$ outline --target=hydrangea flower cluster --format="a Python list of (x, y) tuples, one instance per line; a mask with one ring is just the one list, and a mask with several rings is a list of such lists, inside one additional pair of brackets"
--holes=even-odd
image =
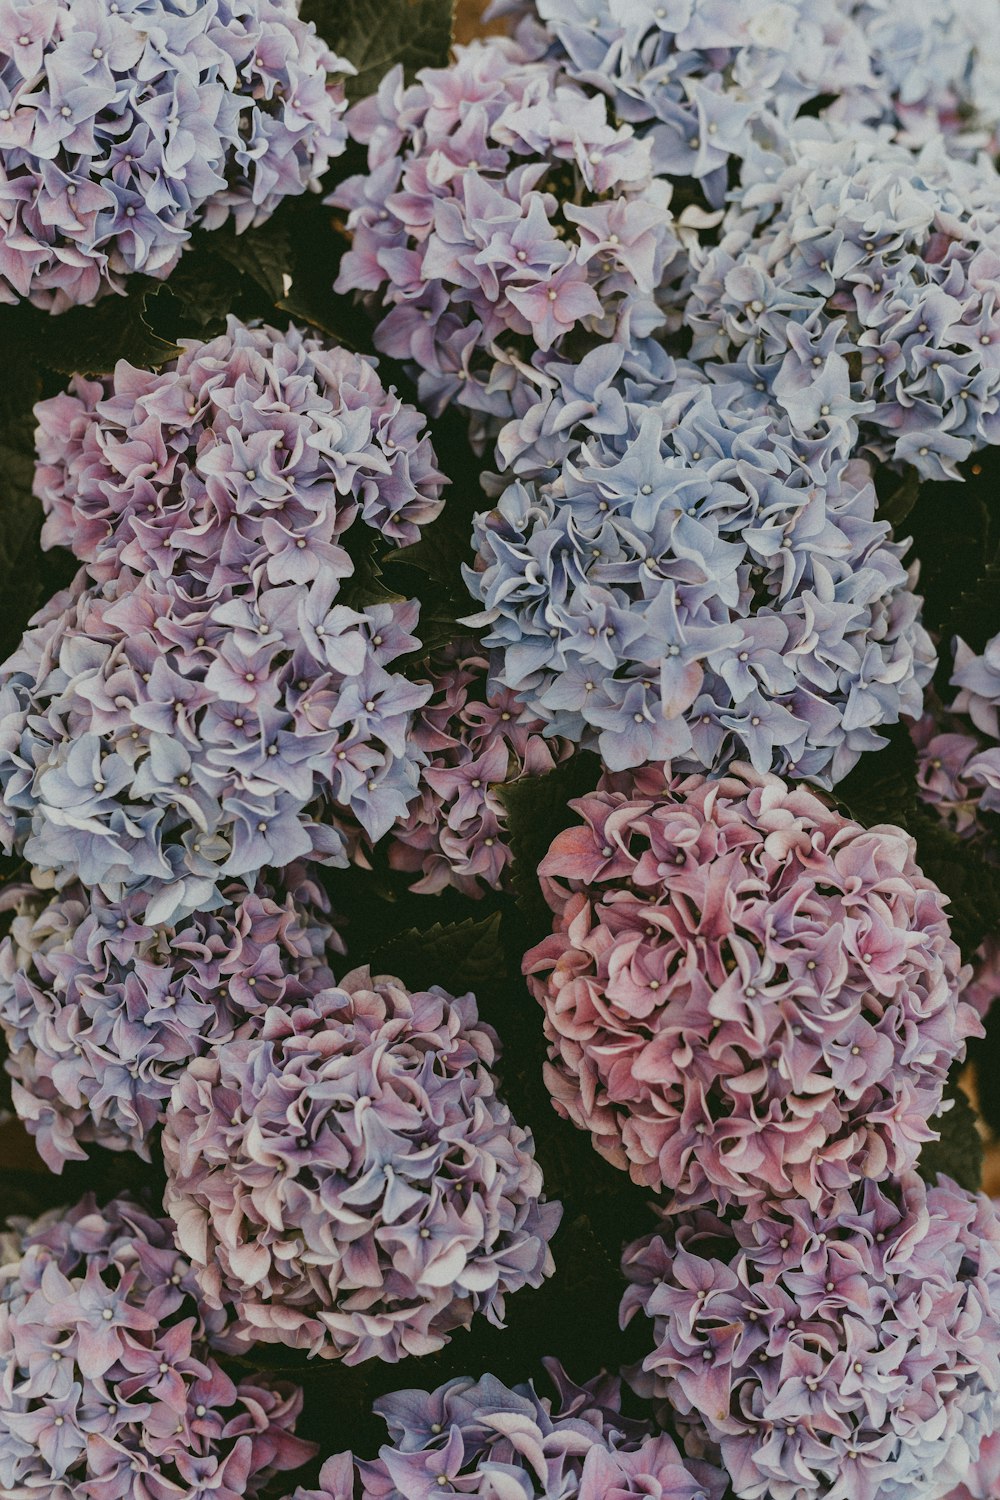
[(964, 1475), (983, 1438), (997, 1422), (1000, 1382), (1000, 1222), (988, 1198), (967, 1193), (945, 1177), (928, 1189), (915, 1173), (889, 1186), (868, 1182), (840, 1192), (822, 1214), (800, 1200), (770, 1205), (759, 1219), (726, 1223), (705, 1209), (663, 1220), (657, 1231), (626, 1249), (622, 1267), (631, 1284), (622, 1303), (623, 1322), (641, 1311), (653, 1322), (654, 1347), (635, 1378), (641, 1392), (667, 1400), (718, 1445), (739, 1500), (918, 1500), (943, 1493)]
[(808, 104), (825, 118), (852, 125), (886, 123), (912, 143), (942, 131), (958, 136), (963, 147), (989, 144), (1000, 124), (1000, 79), (992, 48), (985, 43), (997, 21), (990, 0), (947, 0), (943, 5), (916, 11), (901, 0), (837, 0), (819, 10), (807, 0), (733, 0), (709, 6), (690, 0), (675, 0), (669, 6), (650, 0), (538, 0), (531, 6), (516, 2), (494, 5), (493, 12), (538, 15), (545, 31), (526, 25), (518, 35), (563, 57), (574, 75), (611, 96), (616, 114), (651, 141), (655, 171), (664, 175), (699, 180), (710, 203), (723, 203), (731, 170), (754, 144), (784, 140), (799, 112)]
[(509, 425), (504, 436), (513, 465), (535, 471), (584, 425), (589, 432), (546, 478), (516, 480), (475, 524), (476, 564), (464, 570), (467, 586), (482, 608), (470, 621), (486, 628), (497, 680), (546, 723), (546, 732), (597, 750), (612, 770), (669, 757), (677, 766), (712, 769), (746, 758), (757, 767), (836, 784), (866, 751), (887, 743), (879, 729), (919, 710), (935, 657), (902, 558), (905, 548), (875, 516), (877, 498), (867, 463), (849, 457), (853, 434), (846, 422), (804, 440), (772, 407), (754, 407), (739, 379), (711, 385), (692, 372), (632, 400), (632, 375), (613, 351), (599, 351), (577, 368), (576, 403), (554, 395), (549, 408)]
[(7, 1254), (0, 1270), (0, 1488), (7, 1500), (162, 1500), (183, 1495), (195, 1500), (253, 1500), (275, 1474), (297, 1468), (315, 1450), (293, 1435), (303, 1395), (291, 1387), (230, 1379), (213, 1357), (206, 1339), (217, 1330), (217, 1320), (202, 1314), (190, 1265), (175, 1248), (170, 1224), (119, 1198), (100, 1210), (89, 1197), (70, 1210), (58, 1210), (4, 1238)]
[(352, 136), (368, 147), (368, 172), (341, 185), (330, 200), (347, 213), (354, 244), (341, 261), (337, 290), (360, 290), (371, 309), (390, 308), (375, 332), (376, 347), (419, 369), (420, 399), (434, 412), (452, 400), (476, 413), (482, 423), (511, 415), (511, 392), (524, 377), (519, 367), (534, 351), (646, 338), (665, 318), (653, 294), (671, 275), (680, 248), (669, 209), (670, 185), (651, 177), (649, 151), (627, 125), (610, 125), (606, 101), (567, 77), (555, 63), (534, 60), (512, 40), (494, 38), (457, 48), (449, 69), (424, 69), (407, 89), (399, 67), (386, 74), (377, 94), (355, 106), (348, 117)]
[[(984, 1438), (970, 1472), (965, 1475), (962, 1483), (948, 1493), (944, 1500), (992, 1500), (1000, 1491), (1000, 1429)], [(353, 1500), (348, 1491), (346, 1500)]]
[(816, 440), (847, 421), (862, 420), (864, 435), (877, 456), (912, 464), (925, 479), (958, 479), (957, 465), (979, 447), (1000, 441), (1000, 321), (995, 290), (1000, 253), (1000, 176), (988, 161), (964, 162), (949, 156), (941, 140), (933, 140), (917, 155), (873, 132), (828, 133), (806, 120), (786, 157), (762, 151), (744, 163), (742, 184), (721, 227), (718, 245), (698, 254), (684, 318), (694, 335), (691, 353), (695, 360), (737, 361), (766, 388), (797, 434)]
[(299, 333), (247, 328), (232, 319), (225, 335), (207, 344), (189, 343), (174, 368), (156, 376), (120, 363), (110, 384), (77, 381), (72, 393), (40, 406), (42, 461), (36, 486), (48, 510), (47, 540), (70, 543), (90, 570), (40, 612), (0, 678), (0, 837), (59, 887), (76, 878), (113, 900), (141, 891), (147, 924), (168, 923), (220, 903), (219, 884), (311, 856), (344, 865), (354, 834), (335, 825), (337, 809), (375, 841), (402, 815), (415, 792), (422, 755), (407, 739), (412, 713), (430, 693), (387, 667), (415, 647), (416, 601), (350, 608), (337, 597), (354, 570), (343, 536), (357, 516), (391, 540), (410, 540), (439, 511), (441, 480), (419, 416), (383, 388), (369, 362)]
[(172, 270), (197, 223), (213, 229), (232, 215), (239, 231), (268, 217), (283, 198), (317, 186), (329, 162), (346, 144), (344, 89), (327, 75), (353, 73), (298, 16), (298, 0), (199, 0), (195, 6), (168, 0), (8, 0), (0, 15), (0, 302), (30, 301), (55, 313), (117, 289), (133, 271), (162, 279)]
[(44, 1161), (58, 1173), (66, 1161), (86, 1158), (86, 1141), (150, 1158), (150, 1135), (162, 1121), (172, 1086), (192, 1058), (251, 1031), (269, 1006), (303, 1004), (335, 984), (327, 956), (344, 948), (323, 916), (324, 896), (303, 871), (291, 869), (279, 891), (261, 882), (253, 891), (227, 886), (219, 912), (190, 916), (173, 927), (150, 927), (136, 914), (141, 901), (133, 893), (116, 904), (75, 884), (48, 900), (30, 887), (4, 894), (20, 899), (10, 933), (0, 944), (0, 1020), (10, 1052), (6, 1060), (17, 1113), (34, 1136)]
[(602, 1375), (581, 1386), (573, 1384), (554, 1360), (544, 1363), (557, 1393), (556, 1401), (538, 1395), (531, 1382), (510, 1388), (494, 1377), (452, 1379), (434, 1391), (403, 1390), (377, 1400), (373, 1409), (384, 1418), (391, 1438), (374, 1461), (355, 1461), (349, 1453), (334, 1456), (323, 1467), (318, 1490), (298, 1489), (290, 1500), (425, 1500), (439, 1491), (521, 1500), (629, 1500), (652, 1496), (657, 1500), (721, 1500), (726, 1477), (711, 1463), (684, 1460), (671, 1438), (620, 1414), (620, 1381)]
[(948, 1068), (981, 1027), (972, 1009), (957, 997), (963, 974), (938, 891), (917, 869), (912, 839), (888, 824), (865, 831), (806, 790), (740, 766), (723, 779), (669, 777), (669, 768), (649, 768), (637, 777), (608, 778), (596, 792), (570, 804), (582, 820), (557, 836), (539, 868), (555, 931), (524, 956), (524, 972), (544, 1011), (550, 1061), (545, 1075), (557, 1111), (591, 1133), (596, 1149), (640, 1183), (673, 1192), (677, 1204), (738, 1203), (752, 1216), (770, 1199), (796, 1194), (815, 1209), (856, 1179), (895, 1176), (913, 1165), (922, 1142), (935, 1136), (927, 1121), (939, 1111)]
[(489, 678), (488, 662), (472, 639), (463, 639), (435, 654), (428, 666), (433, 695), (415, 717), (411, 740), (424, 752), (428, 762), (420, 771), (419, 793), (405, 820), (395, 826), (388, 844), (388, 860), (392, 868), (420, 875), (412, 891), (431, 894), (451, 885), (473, 899), (501, 887), (512, 857), (506, 834), (506, 812), (498, 791), (525, 776), (544, 775), (570, 750), (566, 743), (541, 737), (544, 724), (529, 713), (511, 692)]
[(545, 1202), (531, 1135), (515, 1124), (488, 1071), (498, 1052), (496, 1033), (479, 1021), (472, 995), (455, 1000), (439, 989), (411, 994), (395, 979), (356, 968), (335, 988), (290, 1007), (270, 1007), (254, 1036), (235, 1040), (188, 1064), (170, 1099), (162, 1143), (168, 1174), (165, 1206), (177, 1224), (178, 1244), (191, 1256), (207, 1305), (234, 1309), (233, 1336), (245, 1342), (280, 1342), (353, 1364), (375, 1356), (389, 1361), (438, 1349), (478, 1311), (501, 1324), (506, 1294), (526, 1285), (538, 1286), (553, 1268), (547, 1245), (560, 1220), (560, 1205)]

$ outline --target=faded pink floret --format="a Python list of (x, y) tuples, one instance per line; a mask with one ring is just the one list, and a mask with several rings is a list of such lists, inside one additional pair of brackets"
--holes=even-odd
[(502, 1325), (506, 1293), (541, 1282), (554, 1269), (547, 1245), (561, 1218), (559, 1204), (545, 1202), (531, 1135), (516, 1124), (498, 1095), (490, 1069), (499, 1048), (493, 1029), (479, 1022), (472, 995), (455, 1000), (439, 989), (409, 994), (398, 980), (357, 968), (336, 987), (290, 1008), (274, 1005), (254, 1038), (238, 1039), (191, 1063), (173, 1091), (162, 1140), (168, 1176), (165, 1204), (178, 1224), (178, 1242), (191, 1258), (208, 1306), (233, 1309), (237, 1343), (283, 1343), (352, 1364), (375, 1356), (389, 1361), (438, 1349), (478, 1311)]
[(806, 790), (743, 766), (719, 780), (671, 777), (668, 766), (605, 778), (598, 791), (571, 804), (582, 820), (557, 837), (539, 869), (555, 931), (524, 956), (524, 972), (544, 1011), (550, 1058), (545, 1074), (557, 1111), (591, 1132), (597, 1150), (643, 1185), (672, 1192), (678, 1204), (739, 1203), (754, 1211), (767, 1199), (796, 1193), (813, 1206), (860, 1178), (882, 1179), (911, 1167), (923, 1142), (936, 1137), (927, 1121), (940, 1109), (946, 1072), (981, 1025), (957, 992), (966, 977), (944, 913), (945, 898), (915, 865), (913, 839), (889, 824), (866, 830)]

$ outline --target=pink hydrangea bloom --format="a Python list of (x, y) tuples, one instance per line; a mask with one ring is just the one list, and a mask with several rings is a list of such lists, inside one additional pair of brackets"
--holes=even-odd
[(211, 1308), (233, 1307), (237, 1342), (281, 1342), (350, 1363), (432, 1352), (478, 1311), (502, 1324), (505, 1294), (526, 1285), (538, 1286), (554, 1267), (547, 1245), (561, 1218), (559, 1204), (545, 1202), (531, 1135), (517, 1125), (498, 1096), (490, 1069), (499, 1048), (494, 1032), (479, 1021), (472, 995), (455, 1000), (439, 989), (411, 994), (397, 980), (357, 968), (336, 988), (294, 1006), (269, 1008), (255, 1037), (235, 1040), (190, 1064), (176, 1086), (168, 1107), (162, 1145), (169, 1177), (164, 1204), (177, 1223), (178, 1243), (193, 1260), (205, 1300)]
[[(959, 1485), (948, 1493), (944, 1500), (995, 1500), (1000, 1493), (1000, 1431), (994, 1431), (984, 1438), (975, 1460)], [(345, 1500), (351, 1500), (349, 1492)]]
[(433, 696), (415, 716), (412, 739), (428, 760), (419, 773), (419, 794), (404, 820), (395, 826), (387, 849), (392, 868), (420, 875), (411, 888), (416, 892), (432, 894), (451, 885), (473, 899), (502, 886), (512, 855), (506, 835), (506, 812), (498, 791), (525, 776), (544, 775), (570, 751), (566, 741), (542, 738), (543, 722), (532, 715), (513, 692), (490, 678), (487, 659), (477, 652), (475, 641), (464, 639), (436, 654), (428, 666)]
[(964, 975), (938, 890), (916, 868), (913, 840), (894, 826), (863, 829), (807, 790), (741, 766), (717, 782), (654, 768), (606, 779), (596, 792), (571, 804), (582, 820), (558, 836), (539, 868), (555, 931), (524, 957), (524, 972), (544, 1009), (550, 1061), (545, 1075), (557, 1110), (591, 1132), (598, 1151), (647, 1186), (672, 1190), (680, 1203), (758, 1204), (776, 1195), (797, 1194), (813, 1205), (859, 1178), (892, 1176), (911, 1166), (938, 1110), (948, 1069), (980, 1026), (971, 1007), (956, 999)]

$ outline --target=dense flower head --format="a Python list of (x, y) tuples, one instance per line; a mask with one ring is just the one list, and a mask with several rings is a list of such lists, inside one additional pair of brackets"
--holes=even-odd
[(293, 1435), (303, 1395), (291, 1387), (231, 1379), (214, 1359), (207, 1340), (219, 1332), (219, 1319), (202, 1309), (189, 1262), (175, 1247), (170, 1221), (153, 1218), (128, 1200), (116, 1199), (101, 1209), (88, 1197), (70, 1209), (51, 1212), (33, 1224), (18, 1220), (3, 1240), (0, 1273), (0, 1491), (11, 1500), (173, 1500), (253, 1500), (275, 1474), (297, 1468), (314, 1449)]
[(497, 1094), (490, 1068), (499, 1050), (495, 1032), (479, 1021), (473, 996), (454, 999), (438, 988), (409, 994), (398, 980), (356, 968), (340, 985), (290, 1007), (271, 1006), (252, 1037), (234, 1040), (189, 1064), (169, 1102), (162, 1144), (169, 1177), (164, 1204), (177, 1223), (178, 1242), (192, 1258), (207, 1305), (233, 1308), (235, 1336), (246, 1342), (280, 1342), (353, 1363), (376, 1356), (389, 1361), (438, 1349), (478, 1311), (501, 1324), (506, 1293), (538, 1284), (553, 1270), (548, 1244), (561, 1216), (559, 1204), (545, 1202), (531, 1135), (516, 1124)]
[(731, 172), (753, 143), (781, 141), (805, 106), (825, 118), (848, 124), (888, 125), (910, 143), (944, 130), (962, 150), (991, 143), (1000, 124), (1000, 79), (993, 50), (986, 42), (997, 22), (992, 0), (947, 0), (940, 6), (915, 8), (902, 0), (835, 0), (819, 8), (809, 0), (728, 0), (711, 6), (683, 0), (535, 0), (535, 4), (501, 2), (493, 12), (528, 15), (519, 37), (564, 59), (570, 73), (611, 96), (616, 114), (651, 142), (655, 170), (667, 176), (698, 179), (711, 203), (722, 204)]
[(439, 1490), (502, 1500), (629, 1500), (638, 1496), (659, 1500), (719, 1500), (726, 1484), (722, 1471), (709, 1463), (684, 1460), (671, 1438), (620, 1414), (620, 1381), (601, 1375), (579, 1387), (569, 1380), (557, 1362), (546, 1359), (545, 1365), (556, 1392), (556, 1400), (538, 1394), (532, 1382), (510, 1388), (493, 1376), (455, 1378), (434, 1390), (403, 1390), (376, 1400), (374, 1410), (385, 1420), (391, 1438), (374, 1461), (355, 1460), (350, 1453), (337, 1455), (324, 1464), (318, 1490), (297, 1489), (291, 1500), (424, 1500)]
[(844, 420), (857, 419), (870, 449), (879, 457), (913, 465), (925, 479), (957, 478), (957, 465), (976, 449), (1000, 440), (1000, 313), (996, 301), (1000, 262), (1000, 175), (987, 159), (969, 163), (950, 157), (938, 138), (916, 154), (874, 132), (826, 130), (807, 119), (784, 154), (759, 151), (743, 163), (742, 182), (721, 226), (719, 243), (699, 254), (685, 310), (694, 359), (739, 362), (762, 381), (797, 433), (816, 439)]
[(324, 895), (303, 870), (286, 871), (280, 890), (261, 882), (251, 891), (237, 885), (222, 890), (225, 904), (214, 913), (193, 915), (170, 927), (151, 927), (137, 914), (142, 903), (134, 893), (115, 903), (76, 884), (51, 897), (25, 886), (4, 892), (5, 905), (18, 904), (9, 934), (0, 944), (0, 1025), (5, 1033), (14, 1104), (50, 1168), (59, 1172), (66, 1160), (85, 1159), (88, 1142), (150, 1158), (150, 1136), (162, 1120), (173, 1084), (191, 1059), (238, 1036), (249, 1034), (270, 1005), (303, 1003), (335, 983), (327, 957), (344, 949), (324, 916)]
[[(995, 1430), (984, 1438), (970, 1470), (956, 1488), (949, 1490), (945, 1500), (994, 1500), (1000, 1492), (1000, 1430)], [(345, 1500), (353, 1500), (349, 1492)]]
[(0, 220), (4, 243), (0, 261), (0, 302), (25, 299), (56, 313), (119, 289), (132, 272), (167, 277), (198, 223), (214, 229), (232, 215), (239, 230), (267, 219), (282, 199), (314, 187), (346, 142), (344, 89), (328, 75), (354, 72), (299, 17), (298, 0), (48, 0), (5, 0), (0, 12)]
[(120, 363), (110, 383), (77, 381), (72, 392), (39, 405), (41, 459), (35, 486), (48, 510), (47, 540), (69, 544), (86, 565), (72, 586), (39, 613), (0, 676), (0, 840), (18, 849), (58, 887), (76, 878), (116, 902), (131, 890), (144, 893), (146, 921), (157, 925), (219, 903), (219, 883), (310, 856), (344, 864), (355, 835), (337, 826), (337, 812), (374, 842), (389, 829), (415, 793), (422, 753), (407, 739), (411, 717), (430, 692), (387, 668), (416, 647), (417, 602), (392, 601), (354, 610), (340, 596), (356, 567), (344, 543), (355, 519), (392, 540), (407, 541), (440, 510), (440, 479), (419, 415), (383, 388), (370, 363), (298, 332), (247, 328), (231, 318), (225, 334), (207, 344), (190, 343), (174, 368), (156, 376)]
[(942, 1494), (965, 1474), (982, 1438), (1000, 1423), (1000, 1222), (990, 1199), (963, 1191), (946, 1177), (930, 1188), (911, 1172), (891, 1184), (864, 1183), (840, 1192), (822, 1214), (800, 1200), (769, 1204), (760, 1218), (726, 1223), (704, 1208), (663, 1220), (655, 1232), (626, 1249), (622, 1265), (630, 1284), (621, 1307), (624, 1322), (640, 1311), (652, 1320), (654, 1347), (633, 1379), (641, 1392), (670, 1403), (718, 1446), (739, 1500), (920, 1500)]
[(522, 777), (544, 775), (570, 750), (566, 743), (541, 737), (544, 723), (524, 708), (514, 693), (490, 679), (488, 662), (472, 639), (465, 638), (437, 652), (427, 666), (433, 695), (414, 717), (412, 739), (428, 759), (419, 774), (419, 792), (405, 819), (394, 827), (387, 847), (392, 868), (420, 875), (411, 887), (415, 892), (434, 893), (452, 885), (473, 899), (502, 886), (512, 855), (507, 837), (506, 812), (499, 792)]
[(454, 399), (486, 421), (510, 415), (511, 391), (522, 379), (519, 366), (533, 351), (644, 338), (665, 321), (653, 293), (671, 274), (680, 247), (669, 210), (670, 185), (651, 178), (649, 152), (628, 126), (610, 124), (606, 100), (569, 79), (554, 62), (536, 61), (509, 39), (493, 38), (457, 48), (448, 69), (423, 69), (408, 88), (398, 67), (387, 74), (375, 95), (355, 106), (348, 117), (352, 135), (368, 147), (368, 172), (339, 186), (331, 201), (347, 211), (354, 244), (342, 260), (337, 289), (361, 291), (372, 310), (389, 309), (375, 332), (376, 347), (418, 368), (422, 400), (435, 410)]
[(400, 546), (418, 540), (419, 528), (440, 514), (442, 482), (423, 416), (382, 384), (374, 363), (296, 328), (251, 327), (230, 316), (225, 333), (209, 341), (183, 340), (179, 358), (155, 373), (120, 362), (107, 380), (72, 379), (69, 390), (36, 405), (38, 462), (33, 487), (46, 512), (43, 545), (68, 547), (103, 582), (124, 564), (137, 572), (186, 575), (209, 597), (227, 588), (254, 588), (348, 578), (354, 569), (343, 545), (356, 519)]
[[(853, 429), (848, 421), (806, 440), (773, 408), (753, 406), (738, 379), (712, 385), (689, 370), (671, 387), (633, 399), (633, 377), (613, 350), (595, 351), (578, 368), (577, 391), (597, 391), (599, 417), (552, 396), (563, 415), (545, 439), (545, 403), (503, 433), (508, 461), (531, 477), (515, 480), (475, 523), (476, 566), (464, 569), (467, 587), (482, 607), (471, 623), (486, 627), (495, 678), (546, 724), (546, 732), (598, 751), (612, 770), (670, 757), (678, 767), (718, 769), (735, 760), (833, 785), (850, 770), (864, 751), (887, 743), (879, 730), (902, 715), (918, 716), (934, 657), (902, 557), (905, 548), (875, 516), (877, 499), (868, 464), (850, 457)], [(557, 456), (568, 432), (569, 454)]]
[(738, 766), (723, 780), (671, 777), (669, 767), (650, 767), (634, 776), (606, 777), (599, 790), (570, 804), (581, 820), (557, 836), (539, 868), (555, 931), (525, 955), (523, 969), (544, 1010), (550, 1060), (545, 1075), (557, 1111), (591, 1132), (596, 1149), (640, 1183), (671, 1192), (677, 1204), (738, 1203), (753, 1215), (771, 1198), (795, 1194), (817, 1208), (834, 1192), (860, 1178), (880, 1179), (911, 1167), (938, 1111), (949, 1066), (981, 1028), (971, 1008), (956, 998), (963, 974), (944, 912), (944, 898), (915, 866), (913, 840), (889, 824), (865, 831), (808, 791)]

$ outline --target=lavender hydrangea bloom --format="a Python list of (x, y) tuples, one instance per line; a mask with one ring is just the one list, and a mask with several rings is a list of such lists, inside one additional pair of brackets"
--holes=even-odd
[(954, 669), (951, 682), (959, 691), (952, 706), (953, 712), (968, 715), (977, 729), (995, 743), (1000, 741), (1000, 634), (989, 641), (981, 655), (977, 655), (959, 637), (954, 644)]
[(442, 509), (442, 484), (423, 416), (384, 387), (373, 363), (295, 328), (248, 327), (230, 316), (225, 333), (207, 342), (182, 340), (180, 358), (156, 373), (119, 363), (113, 376), (103, 381), (73, 377), (68, 391), (36, 405), (38, 459), (33, 487), (46, 513), (42, 545), (68, 547), (102, 583), (125, 565), (137, 572), (189, 575), (207, 595), (232, 586), (305, 585), (349, 576), (353, 568), (341, 544), (356, 518), (399, 545), (411, 544)]
[(149, 1135), (161, 1123), (173, 1084), (194, 1057), (252, 1031), (254, 1023), (272, 1004), (300, 1004), (335, 985), (326, 959), (344, 948), (323, 915), (324, 896), (303, 871), (291, 869), (279, 891), (261, 883), (251, 892), (236, 886), (223, 889), (224, 906), (215, 914), (191, 916), (174, 927), (150, 927), (137, 914), (141, 901), (133, 894), (116, 903), (76, 885), (48, 900), (30, 887), (4, 893), (5, 905), (18, 904), (9, 935), (0, 944), (0, 1020), (10, 1052), (6, 1060), (15, 1106), (48, 1166), (58, 1173), (66, 1160), (85, 1159), (87, 1141), (150, 1158)]
[(802, 1200), (770, 1205), (756, 1221), (724, 1222), (705, 1209), (663, 1220), (658, 1230), (626, 1249), (622, 1267), (631, 1284), (622, 1304), (623, 1322), (641, 1311), (652, 1320), (654, 1347), (634, 1379), (642, 1393), (667, 1400), (719, 1449), (740, 1500), (917, 1500), (942, 1495), (964, 1475), (982, 1440), (1000, 1421), (1000, 1222), (988, 1197), (969, 1194), (944, 1177), (930, 1189), (913, 1173), (891, 1184), (865, 1183), (837, 1194), (829, 1209), (819, 1214)]
[(538, 1286), (553, 1268), (547, 1245), (559, 1222), (560, 1205), (545, 1202), (530, 1133), (518, 1127), (498, 1097), (490, 1070), (499, 1046), (494, 1032), (479, 1022), (472, 995), (455, 1000), (439, 989), (409, 994), (397, 980), (356, 969), (335, 988), (289, 1008), (271, 1007), (253, 1038), (237, 1039), (190, 1063), (169, 1101), (162, 1144), (169, 1177), (164, 1205), (177, 1222), (178, 1242), (192, 1258), (207, 1305), (235, 1309), (234, 1336), (244, 1342), (280, 1342), (352, 1364), (375, 1356), (389, 1361), (438, 1349), (478, 1311), (501, 1324), (506, 1295), (526, 1285)]
[(816, 439), (837, 420), (859, 419), (863, 435), (877, 456), (913, 465), (925, 479), (958, 478), (957, 464), (977, 448), (1000, 441), (1000, 316), (996, 298), (1000, 248), (1000, 176), (989, 161), (957, 162), (936, 139), (916, 155), (874, 133), (822, 131), (815, 121), (804, 121), (784, 156), (758, 151), (744, 163), (743, 179), (721, 229), (718, 246), (695, 254), (696, 267), (684, 316), (694, 334), (693, 359), (750, 362), (797, 433)]
[(58, 1210), (31, 1224), (18, 1220), (15, 1234), (4, 1236), (5, 1263), (0, 1266), (0, 1491), (10, 1500), (164, 1500), (182, 1495), (192, 1500), (253, 1500), (276, 1474), (299, 1467), (315, 1449), (292, 1435), (303, 1397), (294, 1387), (232, 1380), (213, 1358), (208, 1341), (218, 1330), (218, 1319), (202, 1310), (189, 1263), (175, 1248), (170, 1222), (152, 1217), (122, 1198), (100, 1210), (89, 1197), (69, 1210)]
[(189, 344), (174, 368), (156, 376), (120, 363), (110, 384), (77, 381), (72, 392), (39, 406), (42, 458), (35, 485), (47, 509), (46, 540), (69, 544), (90, 570), (40, 612), (0, 676), (0, 841), (17, 848), (58, 887), (76, 878), (114, 901), (140, 890), (148, 924), (168, 923), (220, 903), (219, 884), (308, 857), (346, 864), (355, 823), (374, 842), (403, 814), (416, 791), (422, 752), (407, 739), (412, 715), (430, 694), (388, 666), (415, 647), (416, 601), (350, 608), (337, 597), (355, 565), (342, 543), (356, 517), (395, 541), (411, 540), (440, 509), (440, 480), (420, 417), (383, 387), (368, 362), (299, 333), (246, 328), (232, 319), (226, 334), (208, 344)]
[(433, 696), (415, 716), (411, 740), (424, 752), (428, 763), (420, 769), (419, 794), (404, 820), (393, 829), (388, 845), (388, 862), (395, 869), (420, 875), (411, 888), (418, 893), (435, 893), (450, 885), (474, 899), (503, 885), (512, 856), (506, 833), (506, 812), (499, 792), (522, 777), (543, 775), (570, 751), (566, 743), (541, 737), (543, 723), (524, 709), (513, 693), (490, 680), (487, 661), (471, 639), (463, 639), (435, 654), (428, 666)]
[[(1000, 1430), (995, 1430), (983, 1439), (970, 1472), (963, 1476), (963, 1481), (954, 1490), (949, 1490), (945, 1500), (993, 1500), (1000, 1491)], [(348, 1491), (345, 1500), (353, 1500)]]
[(355, 106), (348, 117), (351, 134), (368, 147), (368, 172), (341, 185), (330, 200), (347, 211), (354, 245), (343, 258), (336, 289), (360, 291), (371, 310), (389, 309), (376, 330), (375, 346), (418, 369), (421, 399), (434, 412), (453, 400), (475, 412), (481, 428), (511, 414), (511, 391), (524, 380), (520, 367), (533, 351), (644, 338), (665, 321), (653, 293), (674, 274), (679, 247), (668, 208), (670, 186), (651, 177), (648, 147), (637, 141), (629, 127), (609, 124), (606, 101), (573, 83), (555, 64), (534, 60), (509, 39), (495, 38), (458, 48), (448, 69), (423, 69), (414, 85), (404, 89), (399, 67), (387, 74), (376, 95)]
[(316, 186), (330, 161), (346, 144), (344, 89), (327, 75), (352, 72), (298, 16), (298, 0), (200, 0), (193, 6), (169, 0), (5, 0), (0, 19), (0, 302), (27, 300), (54, 313), (118, 290), (133, 271), (160, 278), (169, 275), (197, 223), (214, 229), (232, 215), (239, 230), (264, 221), (283, 198)]
[(711, 203), (723, 203), (730, 170), (754, 143), (782, 141), (804, 105), (819, 110), (822, 117), (850, 124), (886, 124), (910, 143), (944, 130), (965, 150), (991, 143), (1000, 122), (1000, 84), (992, 48), (985, 44), (997, 21), (990, 0), (946, 0), (941, 6), (915, 8), (900, 0), (836, 0), (819, 9), (808, 0), (730, 0), (709, 6), (682, 0), (667, 5), (648, 0), (517, 0), (492, 6), (494, 13), (513, 13), (527, 17), (518, 34), (522, 42), (560, 57), (574, 76), (611, 96), (617, 116), (651, 142), (655, 170), (665, 175), (697, 178)]
[(324, 1465), (318, 1490), (297, 1490), (291, 1500), (386, 1500), (422, 1500), (439, 1491), (517, 1500), (628, 1500), (639, 1496), (663, 1500), (721, 1500), (726, 1476), (711, 1463), (684, 1460), (670, 1438), (620, 1414), (620, 1381), (602, 1375), (581, 1386), (574, 1385), (554, 1360), (544, 1364), (558, 1393), (556, 1401), (538, 1395), (532, 1383), (509, 1388), (493, 1376), (453, 1379), (432, 1392), (407, 1389), (379, 1399), (373, 1408), (387, 1423), (391, 1439), (373, 1462), (354, 1461), (350, 1454), (337, 1455)]
[(918, 716), (935, 657), (902, 558), (905, 549), (875, 517), (876, 497), (869, 466), (849, 457), (856, 430), (848, 419), (805, 439), (775, 409), (754, 409), (739, 381), (711, 385), (689, 368), (641, 386), (628, 367), (614, 375), (613, 362), (587, 372), (586, 388), (603, 390), (601, 424), (568, 402), (549, 439), (539, 438), (546, 406), (505, 428), (501, 451), (526, 478), (511, 484), (475, 525), (476, 564), (465, 570), (466, 585), (483, 609), (469, 621), (485, 628), (496, 678), (555, 734), (598, 751), (612, 770), (670, 757), (677, 767), (717, 769), (736, 759), (832, 785), (846, 775), (863, 752), (887, 743), (879, 731), (902, 715)]
[(857, 1179), (894, 1176), (912, 1166), (938, 1112), (949, 1067), (982, 1026), (958, 993), (963, 975), (939, 891), (915, 867), (913, 839), (887, 824), (866, 831), (807, 791), (736, 766), (724, 780), (670, 777), (669, 768), (650, 767), (633, 777), (606, 778), (599, 791), (570, 804), (583, 820), (557, 836), (539, 868), (555, 931), (525, 955), (523, 969), (544, 1011), (550, 1060), (545, 1077), (557, 1111), (591, 1133), (596, 1149), (642, 1184), (671, 1191), (677, 1204), (738, 1203), (752, 1215), (777, 1196), (798, 1195), (815, 1208)]

